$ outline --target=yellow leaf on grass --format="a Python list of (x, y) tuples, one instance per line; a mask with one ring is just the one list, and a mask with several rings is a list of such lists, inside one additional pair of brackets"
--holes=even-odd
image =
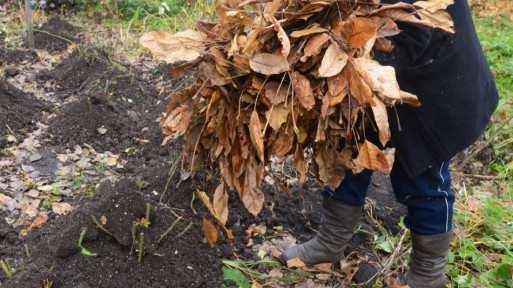
[(203, 219), (203, 233), (211, 247), (213, 248), (218, 239), (218, 235), (216, 227), (207, 219), (204, 216)]
[(481, 201), (477, 199), (472, 198), (468, 200), (467, 204), (470, 212), (475, 212), (482, 206), (482, 202)]

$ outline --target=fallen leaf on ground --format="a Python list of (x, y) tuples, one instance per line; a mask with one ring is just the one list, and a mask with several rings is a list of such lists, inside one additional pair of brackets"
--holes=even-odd
[(468, 207), (470, 212), (475, 212), (482, 206), (482, 202), (480, 200), (473, 198), (469, 199), (468, 200)]
[(290, 268), (301, 268), (306, 266), (304, 262), (298, 257), (291, 259), (287, 261), (287, 267)]
[(218, 239), (218, 235), (216, 227), (207, 219), (204, 216), (203, 219), (203, 233), (211, 247), (213, 248)]
[(72, 206), (68, 203), (59, 203), (56, 202), (52, 203), (52, 211), (57, 214), (60, 215), (64, 215), (68, 213), (68, 212), (72, 210)]
[(37, 228), (46, 223), (49, 219), (48, 215), (44, 214), (40, 214), (34, 219), (35, 220), (31, 223), (30, 228), (33, 228), (31, 229)]

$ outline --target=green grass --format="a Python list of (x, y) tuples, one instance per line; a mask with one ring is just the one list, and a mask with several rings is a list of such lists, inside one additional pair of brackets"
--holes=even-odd
[[(495, 155), (495, 160), (490, 164), (490, 168), (497, 173), (503, 178), (510, 178), (513, 174), (513, 132), (511, 118), (513, 115), (513, 48), (513, 24), (509, 20), (509, 15), (505, 15), (502, 18), (498, 17), (475, 18), (476, 29), (478, 33), (486, 57), (496, 81), (496, 85), (500, 95), (500, 101), (489, 128), (485, 134), (487, 138), (493, 135), (497, 135), (493, 142), (493, 148)], [(499, 129), (498, 135), (494, 133)], [(506, 121), (510, 123), (503, 123)]]
[(73, 1), (78, 7), (78, 11), (83, 15), (95, 19), (108, 26), (115, 26), (120, 23), (123, 29), (128, 29), (137, 32), (156, 30), (177, 31), (194, 27), (194, 20), (205, 19), (213, 19), (215, 16), (215, 0), (204, 1), (196, 0), (192, 1), (180, 0), (130, 0), (126, 1), (104, 0), (75, 0)]

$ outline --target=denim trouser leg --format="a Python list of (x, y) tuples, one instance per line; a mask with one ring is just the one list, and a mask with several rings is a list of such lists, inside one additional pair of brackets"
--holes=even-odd
[(417, 177), (413, 179), (408, 178), (400, 165), (395, 165), (391, 175), (391, 180), (397, 201), (408, 207), (408, 213), (404, 220), (405, 225), (413, 232), (420, 235), (434, 235), (447, 232), (452, 229), (453, 207), (455, 196), (451, 190), (451, 181), (450, 172), (448, 168), (450, 161), (447, 161), (434, 165)]
[[(434, 165), (417, 177), (412, 179), (407, 176), (401, 166), (396, 162), (391, 174), (391, 180), (397, 201), (408, 207), (408, 213), (404, 220), (405, 225), (413, 232), (420, 235), (432, 235), (444, 233), (452, 229), (453, 207), (455, 196), (450, 189), (451, 183), (450, 172), (448, 169), (449, 161)], [(347, 203), (351, 205), (358, 206), (364, 205), (368, 188), (371, 182), (372, 170), (365, 170), (356, 175), (347, 170), (344, 180), (341, 184), (335, 191), (331, 191), (329, 187), (325, 186), (322, 193), (324, 197), (330, 197)]]

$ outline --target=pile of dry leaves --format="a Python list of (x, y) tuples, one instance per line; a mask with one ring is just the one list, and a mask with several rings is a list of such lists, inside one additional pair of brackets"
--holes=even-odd
[[(194, 84), (173, 95), (161, 123), (163, 133), (170, 135), (169, 140), (180, 135), (186, 139), (185, 155), (191, 158), (189, 166), (193, 173), (206, 162), (219, 169), (223, 180), (215, 192), (213, 204), (205, 193), (199, 193), (223, 230), (228, 214), (226, 188), (237, 190), (247, 210), (256, 215), (262, 209), (264, 195), (259, 188), (271, 155), (293, 155), (301, 184), (305, 180), (308, 169), (304, 154), (306, 147), (313, 150), (311, 163), (318, 183), (335, 188), (340, 184), (347, 169), (357, 172), (368, 169), (390, 173), (394, 157), (394, 149), (384, 150), (366, 140), (364, 127), (376, 127), (379, 132), (379, 140), (383, 146), (390, 140), (390, 132), (386, 108), (398, 104), (419, 105), (416, 96), (400, 90), (393, 67), (381, 65), (373, 59), (373, 49), (391, 51), (394, 47), (387, 37), (400, 33), (395, 21), (404, 21), (454, 32), (452, 19), (444, 9), (454, 0), (436, 0), (420, 1), (411, 5), (400, 2), (392, 5), (380, 4), (380, 0), (357, 1), (349, 0), (332, 1), (328, 0), (248, 0), (238, 3), (234, 0), (218, 0), (216, 6), (220, 19), (219, 24), (196, 20), (196, 29), (171, 34), (163, 31), (146, 32), (140, 39), (140, 43), (151, 50), (157, 59), (176, 65), (172, 73), (178, 77), (188, 69), (197, 67), (198, 76)], [(340, 138), (345, 144), (343, 150), (338, 150)]]

